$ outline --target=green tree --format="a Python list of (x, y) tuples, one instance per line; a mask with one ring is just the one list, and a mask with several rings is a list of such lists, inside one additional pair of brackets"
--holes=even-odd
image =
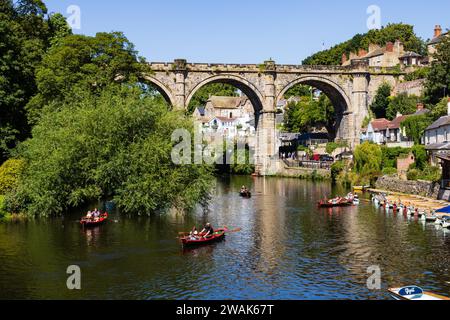
[(174, 207), (179, 208), (189, 208), (206, 199), (211, 181), (211, 170), (208, 166), (196, 165), (177, 165), (172, 162), (171, 155), (174, 144), (171, 140), (174, 129), (185, 128), (192, 132), (193, 126), (191, 120), (178, 113), (169, 111), (165, 105), (148, 96), (140, 88), (114, 85), (97, 94), (87, 91), (76, 99), (62, 104), (58, 111), (44, 112), (40, 121), (33, 129), (33, 138), (20, 145), (20, 154), (27, 165), (19, 180), (19, 185), (16, 192), (7, 198), (7, 203), (11, 212), (25, 212), (30, 215), (40, 215), (44, 216), (61, 214), (70, 208), (105, 197), (113, 197), (123, 212), (148, 214)]
[(300, 84), (294, 86), (287, 91), (284, 96), (285, 99), (288, 99), (292, 97), (300, 97), (311, 96), (312, 92), (310, 91), (313, 89), (312, 87)]
[(440, 102), (436, 104), (432, 110), (431, 115), (433, 120), (437, 120), (441, 117), (449, 115), (448, 114), (448, 104), (449, 98), (447, 97), (443, 97)]
[(31, 100), (26, 107), (30, 122), (35, 124), (39, 119), (44, 106), (56, 111), (66, 98), (72, 99), (75, 92), (89, 91), (97, 94), (112, 84), (120, 85), (122, 83), (139, 83), (142, 72), (149, 71), (143, 62), (143, 58), (138, 57), (133, 45), (121, 32), (99, 33), (94, 37), (79, 35), (71, 35), (59, 40), (45, 55), (41, 64), (37, 69), (36, 76), (38, 92)]
[(401, 123), (401, 128), (404, 132), (407, 137), (413, 140), (416, 145), (421, 144), (426, 128), (430, 126), (433, 122), (432, 118), (428, 115), (418, 115), (416, 116), (412, 116), (408, 118)]
[(415, 145), (412, 149), (412, 151), (415, 157), (415, 168), (420, 170), (424, 170), (428, 163), (428, 157), (427, 152), (424, 146), (422, 145)]
[(437, 51), (432, 58), (436, 59), (432, 62), (431, 68), (426, 83), (426, 92), (427, 102), (434, 104), (438, 103), (442, 98), (450, 94), (450, 37), (443, 37), (443, 41), (437, 45)]
[(355, 147), (354, 156), (354, 165), (356, 172), (360, 174), (362, 177), (366, 177), (369, 181), (373, 181), (373, 179), (380, 175), (382, 168), (382, 151), (380, 146), (367, 142)]
[(0, 5), (0, 104), (0, 164), (10, 155), (10, 150), (16, 146), (18, 142), (22, 141), (29, 137), (30, 131), (25, 110), (25, 106), (37, 90), (35, 78), (35, 70), (40, 63), (43, 55), (50, 45), (52, 41), (64, 36), (70, 32), (63, 17), (57, 15), (53, 18), (45, 18), (47, 10), (43, 2), (37, 0), (19, 1), (1, 0)]
[(371, 111), (372, 111), (376, 118), (386, 118), (387, 114), (387, 110), (389, 105), (392, 88), (391, 87), (388, 83), (383, 83), (378, 89), (376, 93), (375, 97), (370, 107)]
[(368, 49), (370, 43), (377, 44), (381, 46), (385, 46), (387, 42), (394, 42), (399, 39), (404, 45), (406, 51), (413, 51), (423, 55), (426, 54), (426, 43), (416, 35), (414, 31), (414, 26), (400, 23), (398, 24), (389, 24), (381, 29), (377, 30), (371, 30), (365, 34), (357, 34), (351, 39), (326, 50), (317, 53), (307, 58), (303, 62), (304, 65), (340, 65), (343, 53), (348, 55), (352, 52), (356, 52), (360, 49)]
[(389, 104), (386, 113), (387, 119), (392, 120), (396, 118), (398, 113), (405, 115), (409, 115), (414, 113), (417, 109), (417, 103), (419, 102), (419, 98), (413, 95), (409, 95), (405, 93), (400, 93), (399, 95), (390, 98)]

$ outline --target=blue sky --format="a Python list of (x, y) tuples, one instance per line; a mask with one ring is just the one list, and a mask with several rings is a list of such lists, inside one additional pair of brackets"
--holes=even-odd
[(425, 39), (431, 38), (435, 24), (441, 24), (444, 29), (448, 28), (448, 14), (450, 10), (450, 0), (429, 0), (425, 2), (418, 2), (411, 0), (351, 0), (347, 1), (317, 0), (313, 1), (293, 0), (136, 0), (119, 1), (94, 0), (45, 0), (50, 12), (60, 12), (67, 16), (67, 8), (71, 5), (77, 5), (81, 11), (81, 29), (74, 32), (90, 35), (100, 31), (122, 31), (135, 45), (140, 54), (150, 61), (171, 61), (177, 58), (184, 58), (191, 62), (261, 63), (269, 58), (284, 64), (298, 64), (306, 57), (313, 53), (351, 38), (354, 34), (367, 32), (368, 8), (372, 4), (381, 8), (381, 23), (402, 22), (414, 25), (417, 34)]

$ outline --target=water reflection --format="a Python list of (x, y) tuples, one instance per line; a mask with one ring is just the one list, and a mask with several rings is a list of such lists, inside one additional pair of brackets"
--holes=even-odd
[[(382, 271), (383, 288), (414, 283), (450, 297), (449, 255), (450, 231), (431, 224), (425, 224), (399, 212), (387, 212), (364, 200), (359, 207), (318, 209), (317, 202), (321, 199), (347, 193), (347, 190), (332, 187), (327, 183), (316, 183), (291, 179), (235, 177), (220, 179), (208, 209), (201, 208), (186, 216), (175, 213), (150, 217), (129, 217), (113, 211), (106, 226), (83, 230), (77, 221), (82, 212), (60, 219), (31, 221), (27, 223), (0, 225), (0, 298), (81, 299), (339, 299), (385, 299), (389, 297), (385, 291), (369, 291), (366, 286), (368, 266), (379, 265)], [(179, 232), (189, 231), (195, 224), (198, 228), (210, 221), (216, 227), (242, 228), (242, 232), (230, 233), (223, 242), (203, 247), (183, 250), (177, 238)], [(82, 292), (69, 292), (65, 287), (67, 265), (78, 264), (82, 269)], [(243, 199), (237, 194), (242, 185), (247, 185), (253, 193), (252, 199)]]

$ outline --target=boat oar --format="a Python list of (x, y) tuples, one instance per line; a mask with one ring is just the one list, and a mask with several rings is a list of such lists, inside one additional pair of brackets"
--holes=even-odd
[(238, 228), (231, 230), (227, 227), (224, 228), (225, 233), (234, 233), (242, 231), (242, 228)]

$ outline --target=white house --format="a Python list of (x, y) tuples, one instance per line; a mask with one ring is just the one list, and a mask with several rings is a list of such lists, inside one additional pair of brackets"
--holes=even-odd
[(450, 154), (450, 97), (448, 103), (448, 115), (442, 117), (436, 121), (425, 130), (424, 138), (424, 142), (426, 149), (430, 152), (432, 159), (432, 163), (437, 163), (437, 156), (445, 156)]

